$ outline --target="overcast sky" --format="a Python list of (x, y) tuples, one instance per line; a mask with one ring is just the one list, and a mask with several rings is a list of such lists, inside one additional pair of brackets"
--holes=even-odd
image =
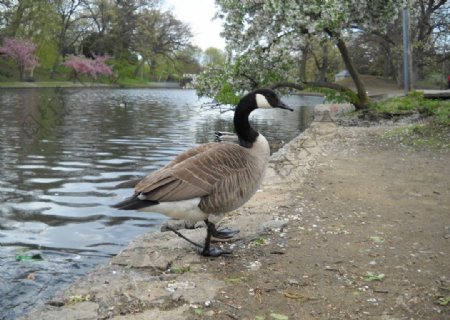
[(225, 41), (220, 36), (221, 28), (221, 24), (220, 20), (213, 20), (215, 13), (215, 7), (214, 0), (165, 0), (165, 7), (169, 9), (173, 9), (175, 16), (180, 20), (189, 24), (194, 35), (193, 39), (193, 43), (204, 50), (209, 47), (214, 47), (224, 49), (225, 45)]

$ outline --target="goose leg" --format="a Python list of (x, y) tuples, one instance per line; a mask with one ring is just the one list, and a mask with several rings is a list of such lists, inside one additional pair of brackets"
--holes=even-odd
[(195, 246), (199, 248), (203, 248), (203, 246), (189, 239), (182, 234), (176, 230), (169, 226), (166, 226), (167, 229), (173, 232), (177, 235), (190, 243)]
[(169, 226), (167, 226), (167, 229), (173, 232), (177, 235), (190, 243), (195, 246), (201, 249), (200, 254), (203, 256), (217, 257), (222, 255), (225, 254), (231, 254), (231, 252), (223, 250), (219, 248), (212, 248), (210, 247), (211, 237), (213, 231), (211, 230), (213, 229), (215, 230), (214, 224), (208, 222), (207, 225), (207, 235), (205, 239), (205, 243), (204, 246), (201, 245), (191, 240), (176, 230)]
[(209, 221), (210, 220), (205, 220), (205, 222), (208, 228), (211, 228), (211, 233), (214, 238), (221, 239), (229, 239), (231, 238), (240, 232), (239, 230), (235, 230), (230, 228), (225, 228), (218, 230), (216, 229), (215, 224)]
[(215, 225), (207, 220), (205, 220), (205, 222), (207, 226), (207, 234), (205, 240), (205, 242), (201, 255), (205, 256), (216, 257), (220, 256), (224, 254), (232, 254), (232, 252), (223, 250), (219, 248), (212, 248), (210, 247), (211, 237), (217, 230), (215, 229)]

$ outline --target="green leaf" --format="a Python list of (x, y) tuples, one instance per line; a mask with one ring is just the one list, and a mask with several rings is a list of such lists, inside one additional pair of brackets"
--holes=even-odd
[(237, 284), (243, 282), (245, 282), (247, 278), (245, 277), (238, 277), (236, 278), (226, 278), (225, 281), (229, 284)]
[(39, 253), (31, 255), (16, 255), (15, 257), (16, 261), (39, 261), (43, 260), (43, 258), (41, 254)]
[(385, 274), (381, 273), (380, 274), (376, 274), (372, 272), (367, 272), (367, 274), (364, 280), (368, 282), (375, 281), (381, 281), (385, 278)]
[(200, 316), (203, 315), (204, 311), (203, 308), (194, 308), (194, 312), (195, 314)]
[(271, 312), (270, 317), (277, 320), (288, 320), (288, 316), (282, 314), (272, 313)]
[(447, 306), (450, 302), (450, 296), (445, 296), (447, 297), (442, 297), (438, 298), (437, 303), (442, 306)]
[(72, 304), (88, 301), (90, 301), (91, 297), (88, 293), (87, 295), (74, 295), (69, 297), (69, 303)]
[(265, 239), (263, 237), (259, 237), (255, 239), (251, 242), (254, 243), (256, 245), (262, 245), (266, 243)]
[(385, 240), (384, 238), (377, 236), (372, 236), (371, 235), (370, 240), (373, 242), (377, 244), (383, 243)]
[(190, 266), (183, 266), (185, 267), (175, 268), (171, 268), (171, 272), (177, 274), (183, 274), (183, 273), (191, 271), (191, 270)]
[(255, 320), (265, 320), (265, 317), (263, 316), (257, 316), (256, 315)]

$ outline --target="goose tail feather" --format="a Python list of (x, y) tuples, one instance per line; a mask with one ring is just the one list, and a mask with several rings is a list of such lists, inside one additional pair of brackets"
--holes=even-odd
[(114, 205), (112, 205), (112, 207), (120, 210), (138, 210), (147, 207), (159, 204), (159, 201), (143, 200), (139, 199), (137, 195), (135, 195), (118, 203)]
[(122, 182), (114, 186), (115, 189), (124, 188), (133, 188), (143, 179), (141, 178), (136, 178), (138, 179), (127, 180), (129, 181)]

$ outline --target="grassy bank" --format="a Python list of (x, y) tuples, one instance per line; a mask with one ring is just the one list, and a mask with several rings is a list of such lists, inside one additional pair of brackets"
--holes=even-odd
[(395, 118), (397, 117), (419, 115), (419, 119), (423, 119), (423, 121), (413, 123), (408, 126), (394, 129), (387, 132), (384, 137), (388, 139), (412, 148), (429, 147), (436, 149), (445, 149), (450, 148), (450, 101), (446, 100), (426, 99), (422, 92), (413, 92), (407, 96), (397, 97), (374, 103), (371, 106), (370, 111), (380, 118)]
[(429, 117), (432, 123), (437, 125), (450, 126), (450, 101), (446, 100), (430, 99), (425, 99), (422, 92), (413, 92), (406, 96), (392, 98), (382, 101), (374, 103), (370, 106), (371, 110), (384, 116), (403, 115), (407, 115), (415, 113), (419, 113), (425, 117)]

